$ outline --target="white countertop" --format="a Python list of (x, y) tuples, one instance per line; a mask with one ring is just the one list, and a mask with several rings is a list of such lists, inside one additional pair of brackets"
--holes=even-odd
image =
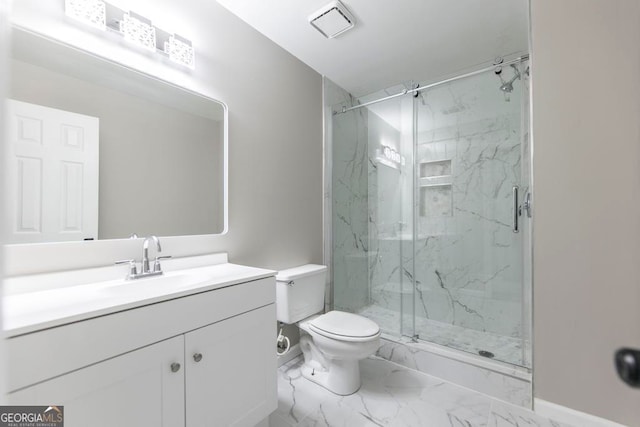
[[(117, 279), (6, 295), (3, 299), (3, 321), (6, 337), (12, 337), (32, 332), (164, 301), (272, 276), (277, 273), (274, 271), (228, 263), (170, 271), (160, 276), (127, 281), (123, 278)], [(28, 280), (23, 277), (18, 280)]]

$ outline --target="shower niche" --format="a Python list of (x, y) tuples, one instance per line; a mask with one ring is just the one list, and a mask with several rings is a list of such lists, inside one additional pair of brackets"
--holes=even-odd
[(419, 164), (419, 173), (418, 182), (419, 190), (418, 211), (420, 217), (440, 217), (444, 216), (451, 217), (453, 212), (451, 160), (441, 160), (439, 161), (424, 161)]

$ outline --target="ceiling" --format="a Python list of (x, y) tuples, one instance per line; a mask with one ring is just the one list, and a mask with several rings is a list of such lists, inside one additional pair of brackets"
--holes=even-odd
[(308, 16), (328, 3), (328, 0), (216, 0), (223, 6), (305, 63), (356, 96), (368, 94), (404, 81), (413, 80), (423, 83), (430, 82), (490, 63), (497, 56), (505, 56), (528, 51), (528, 0), (345, 0), (341, 1), (357, 19), (355, 28), (333, 39), (326, 39), (308, 23)]

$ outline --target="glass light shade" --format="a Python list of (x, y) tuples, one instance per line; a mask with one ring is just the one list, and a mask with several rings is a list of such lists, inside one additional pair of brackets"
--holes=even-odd
[(170, 36), (169, 40), (164, 43), (164, 50), (169, 56), (170, 60), (193, 69), (195, 68), (195, 53), (190, 41), (174, 34)]
[(65, 0), (65, 14), (70, 17), (88, 25), (92, 26), (101, 30), (106, 30), (106, 5), (104, 1), (98, 0)]
[(126, 40), (146, 49), (153, 52), (156, 52), (156, 31), (150, 20), (131, 12), (128, 12), (123, 15), (123, 19), (120, 22), (120, 30)]

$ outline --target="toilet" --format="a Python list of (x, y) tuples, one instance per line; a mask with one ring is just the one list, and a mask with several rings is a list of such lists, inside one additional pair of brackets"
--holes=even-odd
[(362, 316), (340, 311), (333, 311), (323, 314), (326, 275), (327, 267), (322, 265), (309, 264), (280, 271), (276, 276), (276, 308), (278, 321), (289, 324), (297, 324), (300, 329), (300, 346), (304, 356), (304, 363), (301, 374), (307, 379), (320, 385), (337, 395), (349, 395), (355, 393), (361, 386), (359, 361), (375, 353), (380, 344), (380, 328), (376, 323)]

